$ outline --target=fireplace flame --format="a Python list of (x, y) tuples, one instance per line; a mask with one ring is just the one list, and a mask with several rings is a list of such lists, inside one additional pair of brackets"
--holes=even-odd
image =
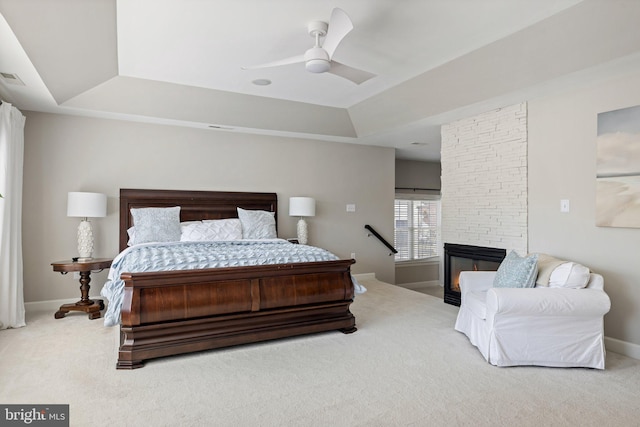
[(506, 250), (495, 248), (453, 244), (445, 243), (444, 248), (445, 252), (444, 263), (446, 277), (444, 278), (445, 286), (444, 292), (445, 302), (455, 305), (460, 305), (460, 273), (463, 271), (496, 271), (506, 254)]

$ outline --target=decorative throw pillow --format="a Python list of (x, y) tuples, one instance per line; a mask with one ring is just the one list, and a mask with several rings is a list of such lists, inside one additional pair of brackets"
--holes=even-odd
[(584, 288), (590, 280), (590, 270), (586, 267), (580, 264), (573, 262), (565, 262), (554, 269), (550, 276), (549, 283), (549, 287), (579, 289)]
[(233, 219), (211, 220), (205, 220), (201, 222), (184, 226), (182, 229), (181, 241), (223, 241), (238, 240), (242, 239), (242, 229), (240, 219)]
[(530, 288), (534, 286), (538, 271), (537, 262), (538, 256), (537, 254), (521, 257), (514, 251), (511, 251), (505, 258), (500, 265), (498, 269), (493, 283), (493, 287), (500, 288)]
[(241, 208), (237, 208), (238, 216), (242, 225), (242, 229), (243, 239), (264, 239), (277, 238), (275, 219), (275, 213), (261, 210), (246, 210)]
[[(130, 246), (137, 244), (136, 239), (135, 227), (133, 226), (128, 229), (127, 230), (128, 236), (128, 240), (127, 245)], [(203, 221), (185, 221), (187, 222), (182, 222), (180, 223), (181, 229), (181, 233), (184, 234), (185, 227), (190, 226), (188, 225), (196, 223), (200, 223)]]
[(567, 261), (559, 259), (547, 254), (542, 253), (538, 253), (538, 275), (535, 283), (536, 287), (549, 287), (549, 280), (551, 275), (556, 268)]
[(230, 219), (210, 220), (204, 220), (203, 222), (208, 225), (211, 233), (215, 236), (215, 240), (239, 240), (243, 238), (242, 233), (242, 224), (240, 220), (236, 218), (228, 218)]
[(166, 208), (132, 208), (131, 211), (135, 228), (135, 244), (154, 242), (167, 242), (180, 241), (181, 232), (180, 217), (180, 206)]

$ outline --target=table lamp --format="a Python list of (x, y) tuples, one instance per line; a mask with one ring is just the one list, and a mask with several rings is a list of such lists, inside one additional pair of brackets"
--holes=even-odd
[(79, 256), (78, 261), (86, 261), (92, 259), (93, 245), (93, 237), (91, 224), (88, 220), (89, 217), (105, 217), (107, 212), (107, 198), (106, 194), (85, 192), (68, 192), (67, 216), (72, 217), (79, 217), (83, 218), (79, 225), (77, 234), (78, 242), (78, 250)]
[(300, 218), (297, 224), (297, 237), (300, 244), (307, 244), (308, 238), (308, 233), (307, 224), (304, 217), (311, 217), (315, 216), (315, 200), (310, 197), (291, 197), (289, 200), (289, 216), (296, 216)]

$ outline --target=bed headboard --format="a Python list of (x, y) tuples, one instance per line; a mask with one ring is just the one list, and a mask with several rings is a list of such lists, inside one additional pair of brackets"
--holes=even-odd
[(119, 251), (126, 249), (128, 240), (127, 229), (133, 226), (133, 219), (130, 213), (130, 208), (159, 207), (167, 207), (180, 206), (180, 221), (186, 221), (212, 219), (237, 218), (237, 207), (250, 210), (264, 210), (274, 212), (277, 220), (277, 193), (199, 191), (161, 190), (131, 189), (120, 189), (120, 216), (119, 239)]

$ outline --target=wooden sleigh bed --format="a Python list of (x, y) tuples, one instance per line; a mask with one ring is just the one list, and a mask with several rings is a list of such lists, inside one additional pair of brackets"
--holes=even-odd
[[(355, 318), (349, 309), (355, 292), (349, 269), (354, 260), (331, 261), (157, 272), (125, 273), (120, 276), (125, 282), (124, 298), (121, 312), (120, 341), (117, 369), (132, 369), (142, 367), (145, 360), (161, 357), (338, 329), (346, 334), (356, 331)], [(126, 248), (128, 239), (127, 231), (133, 224), (130, 208), (181, 206), (180, 221), (211, 219), (237, 218), (237, 208), (272, 211), (277, 215), (277, 194), (268, 193), (120, 189), (120, 252)]]

